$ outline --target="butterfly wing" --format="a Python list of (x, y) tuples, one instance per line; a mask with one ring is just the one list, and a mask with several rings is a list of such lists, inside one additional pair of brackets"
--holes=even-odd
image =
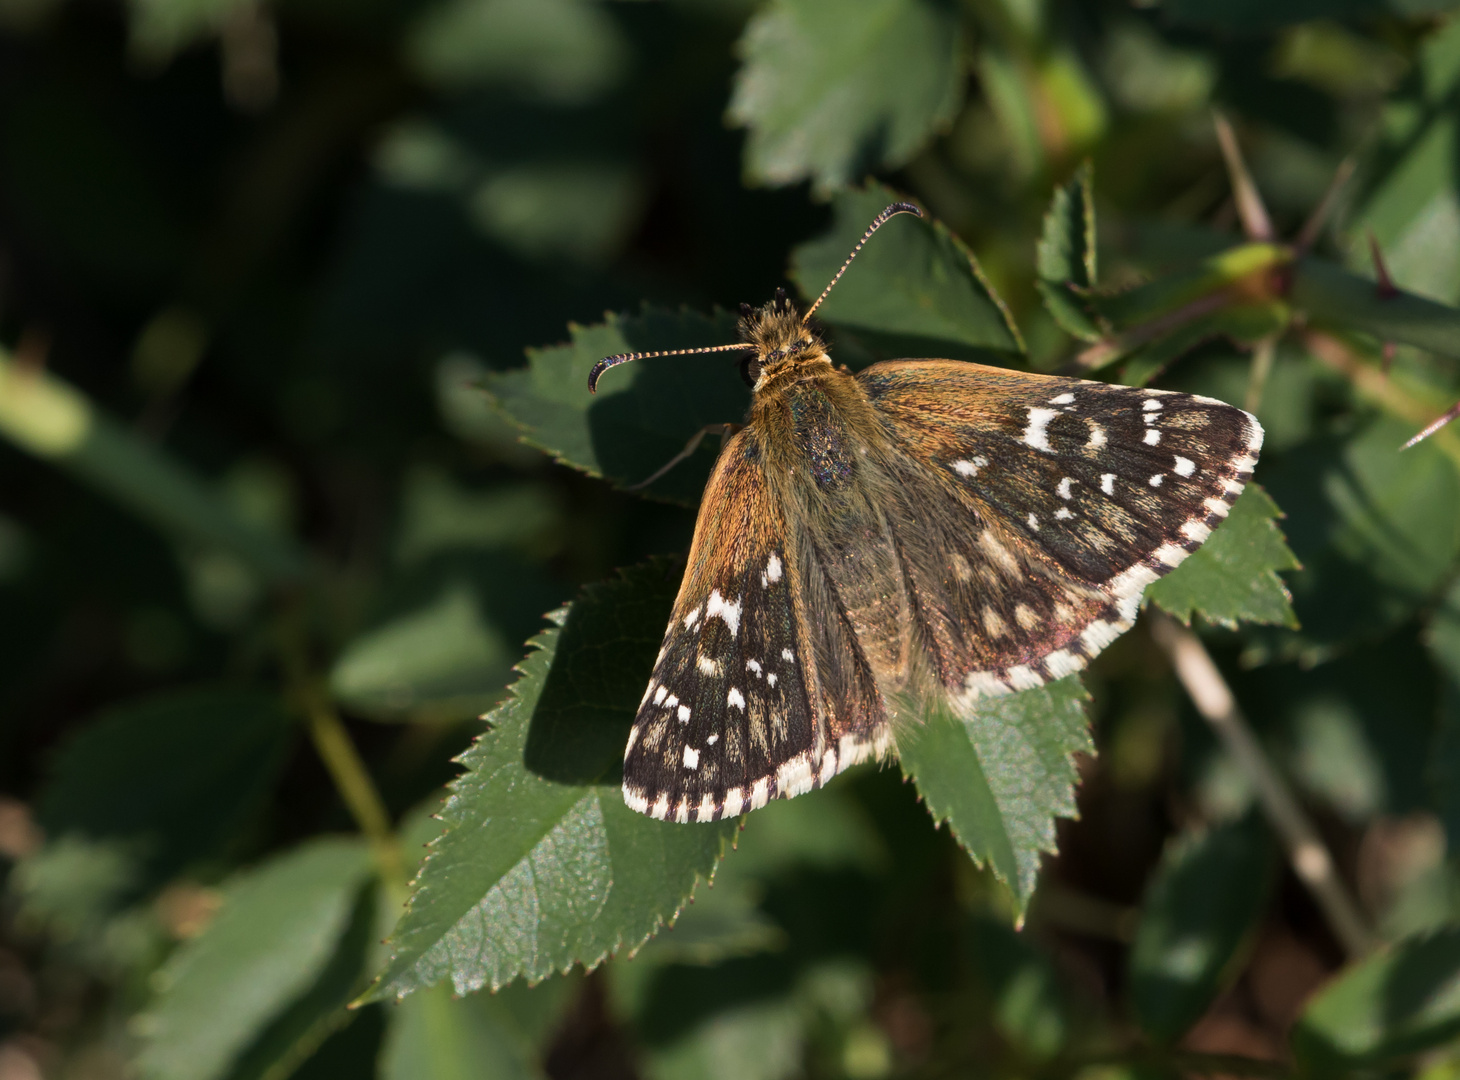
[(1251, 475), (1262, 443), (1262, 429), (1251, 415), (1214, 399), (1010, 371), (954, 361), (892, 361), (867, 368), (857, 376), (883, 421), (892, 449), (883, 464), (892, 479), (889, 521), (896, 535), (921, 637), (942, 682), (956, 696), (968, 699), (1030, 687), (1075, 671), (1134, 622), (1143, 588), (1184, 561), (1225, 517)]
[[(781, 500), (769, 488), (755, 432), (746, 429), (724, 448), (705, 492), (686, 571), (660, 653), (632, 729), (625, 754), (623, 790), (627, 805), (656, 818), (681, 822), (717, 820), (810, 790), (850, 765), (885, 751), (889, 742), (881, 697), (865, 663), (831, 667), (830, 657), (856, 654), (856, 642), (825, 597), (826, 587), (810, 543), (786, 522)], [(805, 618), (808, 604), (820, 613), (813, 622)]]

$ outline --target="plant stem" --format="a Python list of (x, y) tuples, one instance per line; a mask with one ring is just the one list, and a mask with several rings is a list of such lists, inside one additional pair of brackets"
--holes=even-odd
[(382, 797), (319, 678), (309, 671), (306, 644), (297, 613), (289, 612), (282, 618), (278, 635), (280, 654), (290, 695), (302, 713), (312, 741), (350, 815), (371, 847), (383, 885), (393, 900), (405, 903), (408, 876), (398, 839)]
[(1197, 635), (1168, 616), (1153, 612), (1152, 635), (1159, 646), (1166, 652), (1177, 675), (1200, 714), (1210, 724), (1254, 786), (1265, 817), (1280, 838), (1296, 875), (1309, 889), (1347, 955), (1354, 959), (1372, 950), (1373, 940), (1357, 905), (1339, 876), (1329, 851), (1296, 798), (1267, 757), (1239, 710), (1232, 692)]

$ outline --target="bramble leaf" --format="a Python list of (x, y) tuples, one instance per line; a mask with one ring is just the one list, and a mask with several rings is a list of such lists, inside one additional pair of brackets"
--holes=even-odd
[(962, 30), (957, 6), (942, 0), (846, 0), (832, 5), (812, 0), (776, 0), (752, 19), (739, 46), (743, 60), (728, 112), (731, 120), (750, 129), (745, 155), (747, 173), (759, 182), (782, 185), (809, 179), (823, 195), (857, 181), (868, 172), (902, 165), (927, 143), (935, 131), (951, 122), (962, 100)]
[(1055, 818), (1074, 816), (1075, 754), (1094, 752), (1083, 704), (1090, 699), (1077, 677), (1070, 677), (1045, 686), (1001, 697), (983, 699), (961, 717), (941, 705), (927, 708), (921, 723), (907, 725), (897, 735), (903, 771), (916, 785), (936, 823), (947, 821), (955, 837), (979, 865), (988, 865), (1010, 888), (1020, 911), (1032, 896), (1042, 854), (1055, 852)]
[(449, 979), (456, 993), (500, 987), (521, 975), (534, 982), (579, 963), (589, 969), (620, 949), (635, 950), (677, 916), (700, 880), (710, 878), (736, 822), (689, 826), (656, 821), (626, 808), (620, 790), (623, 747), (662, 635), (678, 579), (677, 568), (660, 560), (588, 589), (576, 602), (551, 616), (552, 627), (536, 637), (509, 699), (486, 717), (492, 726), (460, 760), (467, 768), (440, 814), (448, 832), (434, 843), (416, 881), (416, 892), (393, 936), (394, 956), (370, 998), (400, 997)]
[(1232, 628), (1242, 621), (1297, 627), (1297, 623), (1286, 588), (1277, 573), (1300, 568), (1276, 523), (1281, 513), (1263, 488), (1251, 482), (1232, 508), (1228, 517), (1202, 546), (1170, 574), (1148, 587), (1146, 598), (1188, 625), (1196, 612), (1212, 623)]
[[(721, 311), (709, 319), (686, 311), (673, 312), (647, 307), (639, 316), (608, 315), (604, 323), (588, 327), (571, 325), (569, 343), (529, 350), (527, 368), (488, 376), (484, 385), (499, 407), (523, 430), (523, 439), (563, 463), (622, 486), (641, 482), (682, 451), (690, 438), (707, 424), (741, 422), (748, 406), (748, 391), (735, 371), (740, 354), (651, 358), (614, 368), (603, 376), (595, 396), (587, 390), (588, 373), (598, 360), (610, 354), (726, 344), (737, 340), (734, 319)], [(680, 464), (646, 489), (657, 496), (687, 502), (697, 501), (719, 446), (717, 438), (706, 438), (693, 458)]]
[[(992, 290), (971, 251), (941, 222), (901, 216), (889, 220), (869, 242), (818, 310), (817, 316), (830, 324), (884, 340), (896, 355), (979, 359), (979, 350), (1023, 351), (1023, 342), (1004, 304)], [(904, 196), (880, 184), (871, 184), (863, 189), (842, 194), (835, 202), (835, 222), (831, 231), (793, 250), (791, 275), (805, 296), (815, 298), (831, 280), (876, 214)]]
[(1038, 288), (1051, 315), (1066, 332), (1088, 341), (1098, 340), (1102, 334), (1078, 292), (1095, 287), (1097, 274), (1095, 220), (1093, 197), (1093, 169), (1088, 161), (1079, 167), (1067, 183), (1056, 189), (1044, 221), (1042, 235), (1037, 247)]

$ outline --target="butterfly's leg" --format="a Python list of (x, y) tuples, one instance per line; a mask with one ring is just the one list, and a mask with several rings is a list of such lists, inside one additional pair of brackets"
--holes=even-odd
[(632, 491), (643, 489), (666, 474), (675, 466), (691, 456), (706, 435), (715, 432), (720, 432), (723, 446), (725, 440), (740, 430), (741, 425), (730, 423), (717, 423), (704, 426), (690, 438), (683, 450), (673, 457), (662, 467), (646, 479), (625, 488), (625, 490)]

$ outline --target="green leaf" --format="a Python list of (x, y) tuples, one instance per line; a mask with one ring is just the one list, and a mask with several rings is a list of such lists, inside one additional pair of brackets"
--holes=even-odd
[(292, 727), (275, 697), (253, 691), (227, 688), (200, 688), (151, 698), (109, 710), (70, 739), (56, 756), (39, 800), (39, 822), (52, 838), (71, 836), (121, 843), (139, 859), (136, 888), (154, 887), (194, 861), (217, 853), (261, 805), (279, 772), (291, 742)]
[(531, 1053), (515, 1039), (511, 1027), (497, 1014), (496, 999), (486, 994), (454, 999), (448, 986), (436, 986), (388, 1008), (388, 1026), (381, 1052), (378, 1075), (383, 1080), (467, 1080), (474, 1077), (529, 1080), (542, 1075), (533, 1063)]
[(1080, 291), (1095, 288), (1097, 277), (1095, 215), (1093, 196), (1093, 167), (1086, 160), (1064, 186), (1056, 188), (1050, 207), (1045, 216), (1042, 235), (1037, 247), (1038, 288), (1050, 313), (1063, 329), (1075, 336), (1092, 342), (1103, 335), (1083, 300)]
[(179, 947), (155, 978), (157, 998), (139, 1023), (143, 1044), (137, 1062), (139, 1073), (150, 1080), (204, 1080), (222, 1076), (254, 1039), (297, 997), (317, 986), (351, 921), (360, 888), (372, 871), (366, 846), (355, 840), (320, 839), (308, 843), (232, 879), (225, 885), (222, 909), (201, 935)]
[(1239, 973), (1239, 961), (1265, 908), (1272, 878), (1272, 847), (1259, 819), (1251, 818), (1201, 832), (1188, 833), (1168, 845), (1145, 892), (1141, 918), (1128, 960), (1130, 1004), (1142, 1028), (1158, 1043), (1175, 1043), (1204, 1013), (1213, 1000)]
[(380, 915), (385, 903), (378, 884), (361, 890), (347, 928), (340, 936), (333, 955), (309, 988), (292, 1000), (239, 1055), (234, 1066), (227, 1073), (228, 1080), (287, 1080), (324, 1042), (350, 1024), (359, 1014), (347, 1008), (374, 972), (371, 964), (382, 931)]
[(1446, 356), (1460, 356), (1460, 309), (1399, 290), (1384, 292), (1375, 280), (1355, 274), (1333, 263), (1307, 257), (1294, 264), (1290, 298), (1295, 308), (1305, 312), (1311, 324), (1365, 332), (1385, 341), (1411, 345)]
[(1289, 0), (1277, 5), (1261, 0), (1172, 0), (1163, 7), (1163, 13), (1174, 22), (1198, 25), (1227, 31), (1254, 32), (1317, 19), (1375, 19), (1386, 15), (1415, 16), (1447, 10), (1453, 6), (1453, 0)]
[(816, 0), (775, 0), (751, 19), (739, 47), (743, 61), (729, 107), (729, 119), (750, 129), (745, 154), (747, 173), (759, 182), (782, 185), (809, 179), (822, 195), (860, 180), (866, 173), (905, 164), (943, 127), (950, 123), (961, 104), (963, 35), (957, 6), (945, 0), (842, 0), (834, 5)]
[(1032, 943), (1030, 935), (1018, 933), (1005, 923), (979, 917), (971, 923), (967, 955), (987, 995), (994, 1027), (1033, 1061), (1046, 1061), (1062, 1050), (1069, 1033), (1070, 1023), (1065, 1003), (1060, 994), (1057, 971), (1051, 961)]
[(456, 720), (473, 718), (503, 699), (519, 642), (540, 624), (541, 613), (560, 601), (563, 589), (534, 566), (500, 551), (441, 556), (396, 580), (386, 613), (378, 625), (346, 644), (330, 674), (331, 692), (354, 713), (378, 720)]
[(898, 733), (898, 750), (905, 775), (914, 780), (936, 823), (947, 821), (955, 837), (979, 865), (986, 865), (1009, 886), (1021, 913), (1032, 895), (1042, 854), (1055, 852), (1055, 817), (1074, 817), (1077, 771), (1073, 754), (1093, 752), (1084, 706), (1089, 697), (1075, 676), (1045, 686), (1002, 697), (982, 699), (961, 717), (941, 705), (926, 709), (921, 723), (909, 724)]
[[(624, 486), (643, 481), (683, 450), (688, 440), (706, 425), (742, 421), (748, 407), (748, 391), (736, 373), (735, 361), (721, 356), (676, 356), (642, 360), (611, 370), (601, 379), (596, 396), (587, 391), (587, 376), (594, 363), (607, 355), (732, 343), (737, 340), (734, 319), (722, 312), (709, 319), (684, 311), (674, 313), (647, 307), (641, 316), (608, 315), (606, 322), (589, 327), (570, 325), (570, 343), (528, 351), (528, 368), (489, 376), (485, 386), (503, 412), (523, 430), (523, 439), (565, 464)], [(718, 439), (706, 438), (698, 453), (646, 489), (656, 495), (689, 503), (698, 500), (718, 448)]]
[(457, 993), (501, 986), (522, 975), (532, 982), (580, 964), (589, 969), (620, 949), (632, 952), (677, 916), (700, 880), (710, 878), (736, 823), (688, 826), (656, 821), (626, 808), (620, 791), (622, 750), (670, 610), (679, 572), (662, 560), (642, 566), (610, 582), (588, 588), (578, 601), (550, 617), (555, 626), (536, 637), (509, 699), (487, 718), (492, 727), (461, 759), (467, 770), (440, 814), (449, 829), (434, 845), (417, 879), (416, 892), (394, 936), (395, 955), (371, 997), (399, 997), (449, 979)]
[[(903, 349), (900, 355), (978, 358), (981, 348), (1023, 352), (1023, 343), (1005, 305), (992, 290), (970, 250), (940, 222), (901, 216), (890, 219), (868, 243), (816, 313), (827, 323), (891, 340), (890, 347)], [(800, 245), (793, 251), (791, 275), (805, 296), (816, 297), (831, 280), (875, 216), (891, 203), (906, 198), (884, 185), (872, 184), (861, 190), (844, 193), (834, 201), (834, 227), (819, 239)]]
[(1304, 641), (1324, 647), (1358, 636), (1372, 637), (1408, 618), (1420, 605), (1431, 601), (1449, 576), (1460, 547), (1460, 478), (1441, 450), (1427, 442), (1398, 454), (1397, 449), (1413, 432), (1412, 427), (1396, 420), (1376, 417), (1344, 435), (1313, 439), (1298, 449), (1274, 460), (1264, 471), (1264, 485), (1286, 512), (1287, 539), (1302, 568), (1287, 576)]
[(1453, 255), (1460, 242), (1460, 199), (1456, 190), (1455, 162), (1457, 149), (1456, 95), (1459, 91), (1460, 25), (1451, 19), (1420, 41), (1416, 63), (1406, 83), (1389, 100), (1367, 157), (1365, 186), (1354, 221), (1346, 229), (1352, 238), (1349, 264), (1356, 269), (1372, 270), (1372, 256), (1364, 240), (1372, 234), (1395, 281), (1410, 289), (1446, 302), (1460, 302), (1460, 267)]
[(615, 19), (589, 0), (453, 0), (432, 6), (413, 29), (407, 55), (418, 72), (429, 81), (447, 88), (484, 83), (510, 86), (531, 96), (569, 104), (591, 100), (613, 85), (628, 65), (628, 49)]
[(1148, 587), (1146, 598), (1188, 625), (1197, 612), (1210, 622), (1231, 628), (1242, 621), (1297, 627), (1290, 598), (1277, 572), (1295, 570), (1299, 567), (1276, 522), (1283, 514), (1259, 485), (1251, 482), (1208, 541), (1170, 574)]
[(1460, 928), (1451, 927), (1432, 935), (1406, 940), (1345, 970), (1310, 1001), (1293, 1028), (1292, 1043), (1296, 1058), (1310, 1076), (1329, 1076), (1387, 1068), (1427, 1049), (1447, 1043), (1460, 1036)]
[(136, 57), (152, 65), (161, 64), (183, 49), (197, 41), (217, 34), (228, 20), (246, 6), (247, 0), (130, 0), (129, 44)]

